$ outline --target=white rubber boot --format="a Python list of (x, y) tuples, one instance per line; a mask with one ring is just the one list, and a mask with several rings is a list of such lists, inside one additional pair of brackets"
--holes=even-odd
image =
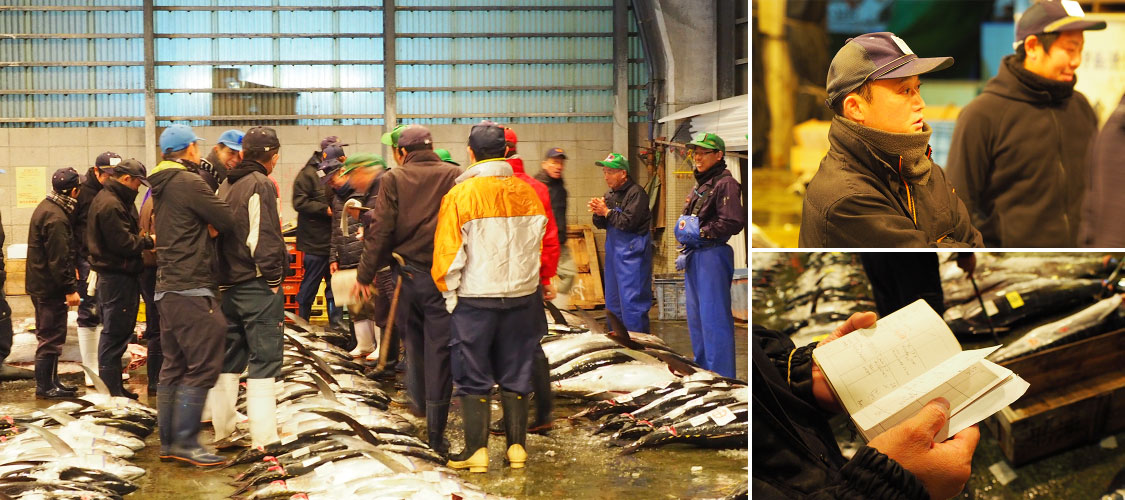
[(237, 402), (239, 374), (233, 373), (221, 373), (215, 385), (208, 394), (208, 400), (212, 402), (211, 413), (215, 441), (219, 441), (228, 437), (235, 432), (238, 419), (238, 415), (235, 409)]
[(363, 358), (370, 354), (373, 350), (374, 330), (375, 326), (373, 320), (361, 320), (354, 323), (355, 334), (357, 339), (357, 347), (349, 353), (354, 358)]
[[(77, 333), (80, 353), (83, 365), (89, 368), (94, 372), (97, 373), (99, 369), (98, 354), (98, 346), (100, 335), (100, 331), (95, 327), (77, 327)], [(85, 382), (86, 387), (93, 387), (93, 381), (86, 374)]]
[(257, 448), (279, 440), (276, 419), (276, 404), (275, 383), (273, 378), (264, 378), (262, 379), (248, 379), (247, 390), (247, 406), (252, 447)]

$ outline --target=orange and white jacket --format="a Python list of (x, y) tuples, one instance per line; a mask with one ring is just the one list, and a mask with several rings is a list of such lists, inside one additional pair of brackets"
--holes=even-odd
[(540, 256), (547, 223), (546, 212), (535, 191), (525, 182), (513, 177), (512, 167), (503, 158), (475, 163), (458, 179), (459, 183), (443, 197), (435, 230), (433, 263), (431, 273), (437, 287), (446, 298), (447, 310), (452, 313), (458, 297), (499, 298), (526, 296), (536, 291), (540, 281)]

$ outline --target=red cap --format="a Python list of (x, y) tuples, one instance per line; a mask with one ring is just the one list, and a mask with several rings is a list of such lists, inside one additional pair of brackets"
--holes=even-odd
[(509, 142), (514, 144), (517, 143), (517, 138), (516, 134), (512, 128), (505, 127), (504, 131), (505, 133), (505, 142)]

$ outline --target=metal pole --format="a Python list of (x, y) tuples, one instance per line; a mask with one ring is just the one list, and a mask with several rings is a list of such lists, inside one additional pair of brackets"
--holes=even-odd
[[(383, 30), (382, 28), (384, 51), (383, 59), (384, 77), (384, 130), (388, 132), (393, 129), (397, 121), (396, 103), (397, 91), (396, 73), (395, 68), (396, 63), (395, 34), (395, 15), (396, 11), (395, 0), (384, 0), (383, 9)], [(388, 158), (386, 145), (382, 145), (381, 151), (384, 158)]]
[(145, 163), (149, 169), (154, 168), (157, 161), (156, 124), (155, 79), (154, 62), (155, 58), (154, 41), (154, 0), (144, 0), (143, 7), (144, 40), (143, 44), (144, 50), (144, 81), (145, 103), (144, 131), (145, 149)]
[(613, 151), (629, 157), (628, 103), (628, 67), (627, 63), (628, 51), (628, 17), (627, 0), (613, 0), (613, 31), (614, 91), (613, 126), (612, 132), (613, 144)]

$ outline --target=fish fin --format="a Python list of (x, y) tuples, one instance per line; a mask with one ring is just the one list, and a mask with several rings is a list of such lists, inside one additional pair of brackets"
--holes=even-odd
[(361, 439), (374, 445), (377, 439), (371, 431), (351, 416), (341, 411), (329, 408), (307, 408), (299, 411), (317, 414), (338, 422), (344, 423), (351, 427)]
[(37, 433), (61, 456), (68, 456), (66, 455), (76, 456), (75, 451), (66, 443), (55, 434), (39, 426), (31, 424), (23, 424), (21, 425)]
[(305, 333), (311, 332), (311, 324), (299, 316), (290, 311), (285, 311), (285, 315), (292, 323), (291, 328), (300, 332)]
[(110, 391), (104, 382), (99, 376), (98, 374), (88, 367), (83, 364), (78, 364), (86, 373), (86, 374), (92, 381), (96, 391), (105, 394), (110, 395)]
[(544, 305), (548, 312), (550, 313), (555, 324), (557, 324), (565, 326), (569, 326), (565, 318), (560, 311), (552, 302), (548, 301), (544, 301)]
[(316, 384), (322, 396), (328, 400), (339, 403), (338, 399), (333, 392), (326, 381), (315, 373), (308, 373), (308, 374)]
[(608, 334), (614, 337), (625, 339), (630, 339), (629, 333), (627, 328), (622, 321), (612, 312), (607, 309), (606, 311), (607, 315), (607, 319), (611, 327), (612, 332)]
[(574, 311), (585, 323), (590, 332), (598, 334), (606, 334), (605, 330), (599, 322), (595, 321), (589, 313), (580, 309)]
[(48, 409), (41, 409), (39, 411), (57, 422), (61, 425), (65, 425), (78, 420), (72, 416), (61, 412)]

